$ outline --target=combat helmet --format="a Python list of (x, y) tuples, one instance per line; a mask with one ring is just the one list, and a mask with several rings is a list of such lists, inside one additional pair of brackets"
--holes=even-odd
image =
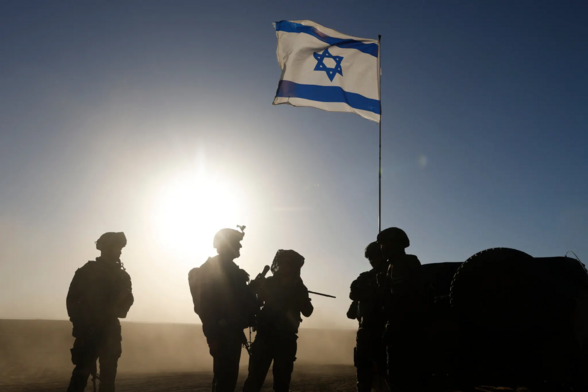
[(95, 242), (96, 246), (96, 249), (102, 251), (113, 248), (117, 248), (121, 249), (125, 247), (127, 243), (127, 240), (124, 232), (107, 232), (100, 236), (100, 238)]
[(379, 244), (377, 241), (369, 244), (365, 249), (364, 255), (366, 259), (370, 259), (375, 256), (380, 255), (381, 257), (381, 249)]
[(230, 246), (243, 240), (244, 233), (233, 229), (225, 228), (218, 231), (215, 235), (213, 241), (213, 247), (218, 250), (224, 246)]
[(384, 230), (379, 233), (377, 237), (377, 243), (381, 245), (382, 244), (387, 244), (400, 247), (404, 249), (410, 246), (410, 241), (406, 233), (402, 229), (394, 227), (392, 227)]
[(295, 267), (299, 269), (304, 265), (304, 257), (297, 252), (293, 250), (285, 250), (281, 249), (277, 251), (271, 266), (271, 270), (272, 274), (277, 274), (275, 273), (279, 271), (280, 267), (286, 264), (294, 264)]

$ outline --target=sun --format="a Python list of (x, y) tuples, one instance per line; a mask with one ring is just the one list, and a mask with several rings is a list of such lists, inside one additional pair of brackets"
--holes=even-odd
[(195, 258), (201, 258), (209, 256), (214, 252), (212, 245), (214, 234), (219, 230), (226, 227), (236, 229), (236, 224), (243, 224), (241, 205), (242, 200), (236, 188), (218, 178), (213, 178), (200, 174), (196, 176), (188, 176), (171, 182), (161, 190), (155, 217), (155, 223), (157, 231), (163, 245), (181, 259), (193, 263)]

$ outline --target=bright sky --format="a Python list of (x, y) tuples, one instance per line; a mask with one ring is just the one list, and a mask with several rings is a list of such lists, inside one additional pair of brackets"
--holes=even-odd
[(477, 252), (492, 247), (512, 247), (536, 256), (564, 255), (569, 249), (588, 262), (588, 51), (588, 3), (580, 1), (332, 1), (260, 2), (138, 1), (121, 4), (30, 1), (2, 1), (0, 9), (0, 318), (66, 318), (65, 298), (74, 270), (98, 255), (93, 242), (105, 231), (124, 231), (129, 239), (122, 258), (133, 280), (136, 301), (128, 316), (131, 321), (196, 322), (187, 283), (187, 272), (213, 255), (212, 236), (220, 227), (248, 226), (239, 265), (255, 277), (280, 248), (296, 250), (307, 258), (302, 277), (309, 289), (337, 295), (337, 300), (314, 297), (316, 312), (303, 327), (355, 327), (345, 316), (350, 282), (369, 267), (362, 250), (377, 235), (377, 204), (378, 126), (356, 115), (271, 105), (280, 78), (273, 21), (308, 19), (355, 37), (374, 38), (382, 34), (383, 170), (383, 227), (399, 226), (412, 238), (409, 250), (423, 262), (462, 261)]

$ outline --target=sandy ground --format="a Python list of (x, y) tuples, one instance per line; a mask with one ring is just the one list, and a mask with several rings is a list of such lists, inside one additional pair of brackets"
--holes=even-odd
[[(210, 391), (212, 377), (212, 373), (206, 372), (187, 372), (152, 374), (121, 374), (117, 379), (117, 392), (131, 392), (140, 391), (151, 392)], [(346, 365), (329, 366), (323, 365), (316, 366), (302, 365), (295, 370), (291, 387), (292, 391), (327, 391), (348, 392), (355, 391), (355, 382), (354, 367)], [(63, 377), (56, 377), (42, 381), (28, 382), (23, 380), (14, 384), (0, 385), (0, 391), (13, 392), (62, 392), (66, 389), (68, 375), (64, 373)], [(267, 379), (263, 391), (272, 391), (271, 384), (272, 380), (271, 373)], [(247, 375), (243, 372), (240, 376), (237, 390), (239, 390)], [(93, 391), (89, 384), (85, 391)]]
[[(123, 354), (119, 362), (119, 375), (117, 379), (117, 391), (147, 392), (210, 391), (212, 378), (212, 362), (200, 325), (151, 324), (143, 323), (122, 323)], [(0, 392), (20, 392), (65, 391), (73, 368), (69, 350), (72, 346), (71, 325), (68, 321), (26, 320), (0, 320)], [(350, 392), (355, 391), (355, 369), (352, 364), (355, 341), (355, 331), (343, 330), (323, 330), (301, 329), (298, 342), (298, 352), (291, 387), (292, 391), (317, 391)], [(242, 366), (237, 391), (241, 388), (246, 377), (247, 354), (244, 349), (241, 361)], [(271, 370), (262, 391), (272, 391)], [(491, 388), (479, 388), (480, 391), (497, 391)], [(92, 391), (91, 382), (85, 391)]]
[[(159, 392), (210, 391), (212, 372), (179, 372), (177, 373), (145, 374), (121, 374), (117, 379), (117, 392)], [(355, 368), (348, 365), (302, 365), (295, 368), (291, 385), (291, 391), (325, 392), (329, 391), (336, 392), (355, 392)], [(62, 376), (42, 381), (29, 382), (23, 381), (12, 384), (0, 385), (0, 391), (7, 392), (64, 392), (67, 386), (67, 373)], [(514, 390), (509, 388), (478, 387), (476, 392), (532, 392), (525, 389)], [(272, 378), (270, 373), (262, 391), (267, 392), (272, 391)], [(237, 391), (240, 390), (246, 376), (245, 369), (243, 367), (238, 384)], [(93, 391), (90, 382), (85, 392)]]
[[(117, 391), (209, 391), (212, 378), (212, 362), (200, 325), (131, 323), (122, 323), (123, 354), (119, 362), (119, 376), (117, 380)], [(72, 369), (69, 350), (72, 346), (71, 325), (68, 321), (28, 320), (0, 320), (0, 391), (65, 391)], [(301, 329), (298, 344), (298, 358), (292, 384), (293, 390), (308, 391), (353, 391), (355, 383), (352, 355), (355, 342), (355, 331), (343, 330), (323, 330)], [(238, 386), (243, 384), (246, 376), (247, 353), (243, 349), (242, 358), (242, 372)], [(271, 373), (266, 382), (266, 390), (271, 391)]]

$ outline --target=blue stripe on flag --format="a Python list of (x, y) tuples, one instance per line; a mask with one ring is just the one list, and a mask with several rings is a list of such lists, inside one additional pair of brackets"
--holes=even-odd
[(374, 43), (367, 44), (353, 39), (343, 39), (331, 37), (313, 27), (287, 21), (281, 21), (276, 23), (276, 31), (282, 31), (290, 33), (306, 33), (330, 45), (336, 46), (347, 49), (355, 49), (378, 58), (378, 45)]
[(299, 84), (290, 81), (280, 80), (276, 96), (279, 97), (288, 97), (299, 98), (322, 102), (340, 102), (345, 103), (353, 108), (372, 112), (376, 114), (380, 114), (380, 100), (371, 99), (359, 94), (344, 91), (341, 87)]

